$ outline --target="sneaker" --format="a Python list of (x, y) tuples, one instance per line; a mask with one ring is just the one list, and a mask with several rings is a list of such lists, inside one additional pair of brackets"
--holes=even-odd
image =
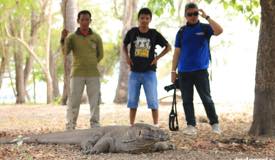
[(184, 134), (189, 135), (197, 135), (197, 130), (194, 126), (190, 125), (188, 125), (183, 131)]
[(159, 128), (160, 128), (159, 124), (153, 124), (154, 127)]
[(216, 124), (211, 125), (212, 129), (212, 132), (220, 135), (221, 134), (221, 130), (218, 123), (214, 123)]

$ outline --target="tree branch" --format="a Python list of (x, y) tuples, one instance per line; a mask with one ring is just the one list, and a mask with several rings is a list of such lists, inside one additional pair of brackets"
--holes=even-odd
[[(53, 52), (53, 57), (55, 60), (57, 57), (60, 56), (59, 52), (60, 53), (61, 50), (61, 46), (59, 46), (55, 52)], [(61, 54), (62, 55), (62, 54)]]
[(34, 49), (31, 49), (27, 42), (20, 38), (12, 36), (8, 30), (7, 26), (5, 24), (5, 29), (7, 36), (11, 39), (15, 40), (19, 42), (26, 48), (30, 55), (34, 57), (35, 61), (37, 61), (37, 62), (41, 67), (44, 73), (46, 74), (47, 72), (46, 66), (45, 68), (44, 65), (42, 61), (41, 61), (37, 55), (33, 50)]
[(123, 16), (121, 15), (119, 15), (118, 9), (117, 5), (118, 7), (117, 2), (117, 0), (113, 0), (114, 7), (113, 5), (114, 15), (115, 17), (122, 21), (123, 20)]

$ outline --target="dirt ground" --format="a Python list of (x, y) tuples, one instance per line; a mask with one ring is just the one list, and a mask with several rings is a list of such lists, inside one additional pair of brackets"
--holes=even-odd
[[(216, 104), (216, 107), (223, 132), (220, 136), (213, 134), (205, 116), (204, 110), (202, 104), (196, 104), (196, 112), (198, 136), (186, 136), (181, 132), (185, 126), (182, 108), (179, 101), (178, 108), (180, 131), (174, 132), (169, 131), (167, 123), (168, 117), (170, 110), (170, 103), (162, 102), (160, 106), (160, 127), (169, 132), (172, 142), (177, 146), (176, 150), (162, 152), (142, 154), (122, 154), (118, 153), (114, 154), (82, 155), (79, 147), (70, 145), (29, 145), (25, 144), (21, 145), (0, 145), (0, 159), (22, 159), (26, 160), (39, 159), (45, 159), (49, 160), (56, 159), (68, 160), (81, 159), (104, 160), (110, 159), (119, 160), (134, 160), (138, 159), (147, 160), (169, 160), (186, 159), (190, 160), (201, 159), (207, 160), (220, 159), (232, 159), (237, 160), (260, 159), (267, 160), (275, 159), (275, 140), (266, 138), (257, 138), (248, 136), (247, 133), (251, 123), (253, 110), (251, 105), (230, 105)], [(64, 130), (66, 106), (42, 105), (0, 105), (0, 137), (15, 137), (19, 135), (26, 135), (44, 133)], [(105, 104), (101, 104), (101, 123), (103, 126), (121, 124), (128, 125), (128, 110), (125, 105)], [(77, 128), (82, 129), (89, 127), (89, 105), (82, 105), (77, 125)], [(151, 113), (144, 104), (138, 109), (136, 121), (152, 124)]]

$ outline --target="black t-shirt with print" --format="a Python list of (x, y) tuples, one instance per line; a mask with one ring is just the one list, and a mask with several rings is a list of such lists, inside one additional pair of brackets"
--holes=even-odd
[(138, 28), (134, 27), (134, 28), (130, 29), (127, 33), (124, 40), (124, 45), (127, 46), (130, 44), (130, 57), (133, 63), (131, 67), (131, 71), (138, 72), (144, 72), (152, 70), (152, 71), (156, 71), (156, 65), (151, 65), (151, 63), (154, 59), (156, 52), (155, 53), (156, 45), (160, 45), (162, 47), (166, 46), (168, 43), (166, 39), (157, 31), (154, 29), (149, 29), (149, 31), (145, 33), (140, 32)]

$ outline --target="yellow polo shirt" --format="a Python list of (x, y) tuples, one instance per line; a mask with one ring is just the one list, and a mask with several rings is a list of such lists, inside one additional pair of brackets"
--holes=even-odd
[(72, 51), (73, 55), (73, 59), (72, 66), (71, 76), (76, 77), (97, 77), (99, 76), (99, 72), (97, 66), (97, 65), (103, 57), (103, 45), (101, 37), (96, 33), (89, 29), (89, 35), (85, 36), (81, 34), (79, 28), (78, 28), (76, 32), (69, 34), (65, 40), (65, 53), (68, 54)]

